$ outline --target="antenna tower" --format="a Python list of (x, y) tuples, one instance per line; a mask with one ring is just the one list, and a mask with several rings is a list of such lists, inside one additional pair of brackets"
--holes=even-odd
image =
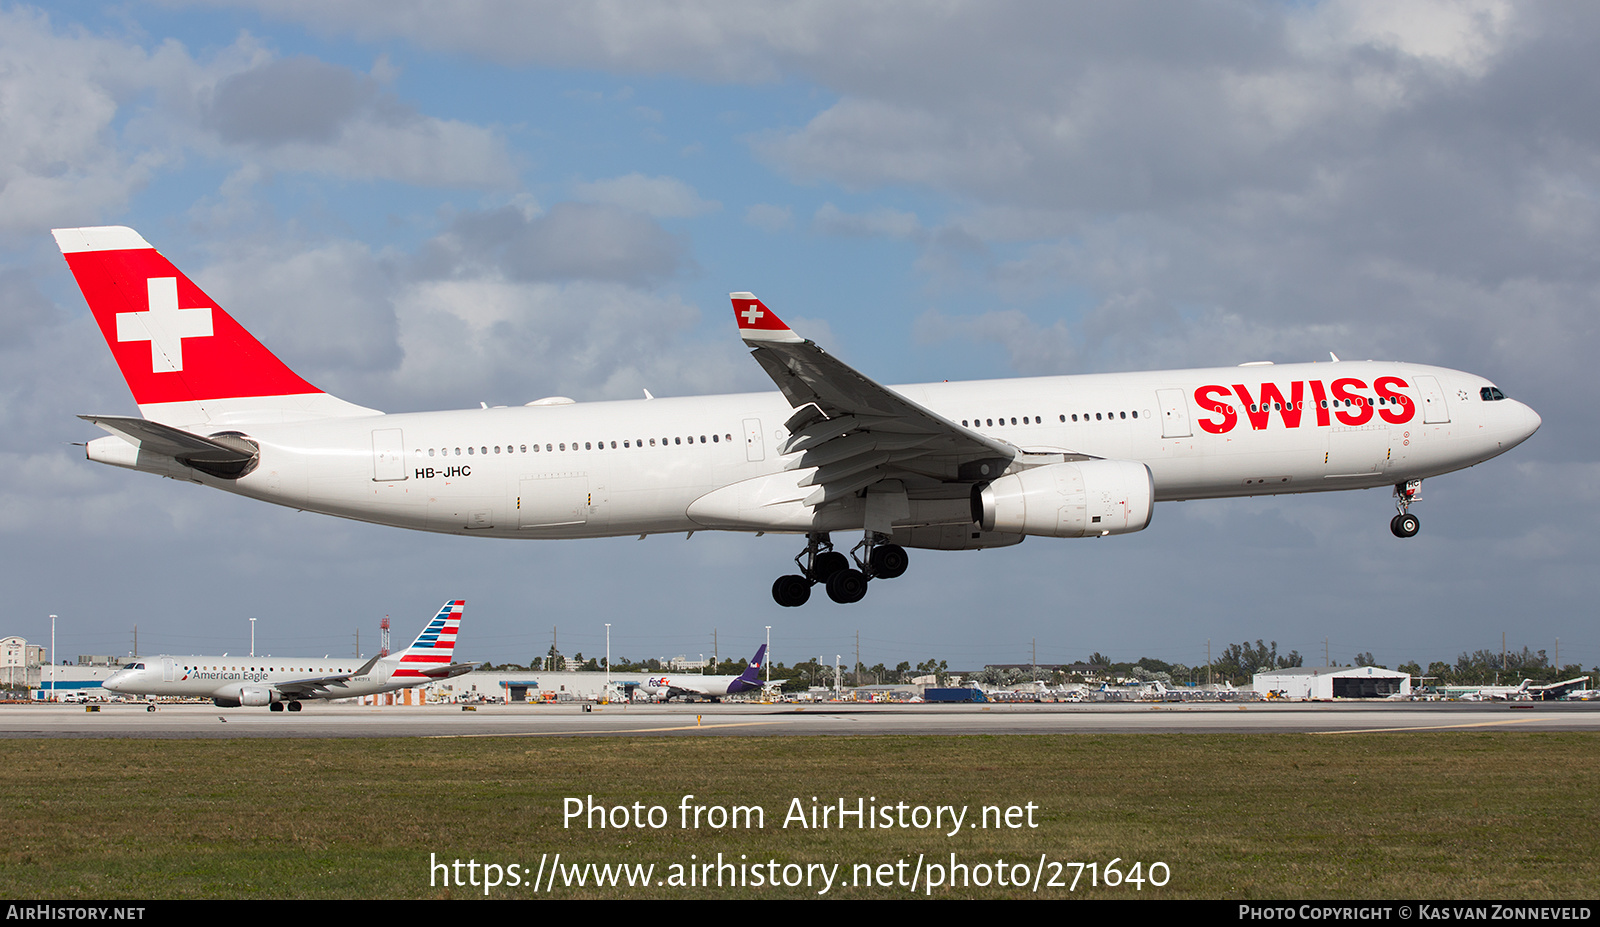
[(387, 656), (390, 652), (390, 618), (386, 614), (380, 623), (381, 635), (381, 643), (380, 656)]

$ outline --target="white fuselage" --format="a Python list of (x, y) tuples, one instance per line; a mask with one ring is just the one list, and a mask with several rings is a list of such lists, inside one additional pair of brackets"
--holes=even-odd
[[(267, 690), (277, 684), (353, 673), (365, 664), (362, 660), (317, 659), (237, 656), (186, 656), (162, 655), (138, 659), (103, 683), (104, 689), (124, 695), (207, 698), (238, 702), (247, 686)], [(410, 678), (388, 681), (397, 664), (392, 659), (378, 661), (368, 673), (327, 685), (329, 694), (300, 696), (304, 698), (342, 698), (368, 695), (391, 691), (429, 681)]]
[[(517, 538), (601, 537), (710, 529), (807, 532), (861, 527), (861, 501), (847, 498), (812, 510), (800, 502), (808, 492), (778, 454), (792, 410), (779, 392), (698, 397), (554, 404), (475, 410), (362, 416), (289, 423), (227, 423), (219, 418), (186, 426), (199, 433), (240, 432), (260, 445), (259, 466), (236, 482), (96, 451), (123, 441), (111, 436), (90, 444), (91, 459), (176, 475), (265, 501), (370, 522), (438, 532)], [(1538, 415), (1517, 400), (1484, 398), (1492, 384), (1478, 376), (1442, 368), (1390, 362), (1336, 362), (924, 384), (892, 388), (932, 411), (1027, 452), (1077, 454), (1142, 462), (1151, 470), (1156, 501), (1366, 488), (1435, 476), (1486, 461), (1525, 440), (1539, 425)], [(910, 511), (895, 520), (896, 530), (925, 529), (916, 546), (959, 547), (1013, 543), (1021, 537), (976, 539), (967, 500), (919, 499), (913, 490)]]
[[(741, 677), (737, 675), (722, 675), (710, 676), (691, 674), (660, 674), (648, 676), (637, 688), (652, 696), (669, 698), (675, 695), (691, 695), (707, 698), (720, 698), (730, 694), (730, 690)], [(752, 689), (741, 686), (738, 691), (755, 691), (761, 688), (759, 683)]]

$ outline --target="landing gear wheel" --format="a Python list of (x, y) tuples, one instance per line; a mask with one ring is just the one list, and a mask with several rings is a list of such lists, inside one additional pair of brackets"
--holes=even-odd
[(773, 598), (778, 605), (785, 607), (797, 607), (805, 604), (809, 599), (811, 592), (811, 582), (802, 576), (792, 574), (779, 577), (774, 583), (772, 589)]
[(294, 712), (298, 712), (303, 708), (299, 701), (288, 702), (287, 710)]
[(1391, 521), (1391, 531), (1397, 538), (1409, 538), (1415, 536), (1420, 531), (1420, 522), (1417, 517), (1408, 513), (1403, 513), (1395, 516)]
[(849, 559), (845, 554), (835, 551), (830, 551), (818, 555), (815, 559), (812, 569), (812, 580), (821, 583), (826, 583), (839, 572), (851, 568)]
[(869, 559), (875, 578), (890, 579), (896, 578), (904, 574), (908, 567), (909, 559), (907, 553), (902, 547), (892, 544), (874, 546)]
[(835, 573), (826, 581), (826, 588), (830, 599), (839, 604), (852, 604), (864, 598), (868, 584), (868, 577), (858, 570), (846, 568)]
[(269, 705), (269, 711), (276, 712), (280, 712), (284, 710), (284, 704), (275, 702), (270, 704)]

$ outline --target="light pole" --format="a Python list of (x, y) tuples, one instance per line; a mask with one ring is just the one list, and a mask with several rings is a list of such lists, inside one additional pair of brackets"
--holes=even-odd
[(763, 667), (764, 681), (765, 685), (770, 683), (770, 665), (771, 661), (770, 640), (770, 636), (771, 626), (765, 626), (766, 632), (766, 652)]
[(605, 684), (609, 696), (609, 690), (611, 685), (610, 662), (610, 635), (611, 623), (605, 623), (606, 635), (606, 680)]
[(250, 656), (255, 657), (255, 623), (257, 619), (251, 616), (248, 620), (250, 621), (251, 635), (251, 643)]
[(50, 615), (51, 627), (51, 634), (50, 663), (52, 671), (51, 674), (50, 697), (53, 702), (57, 696), (55, 663), (56, 651), (56, 627), (57, 615)]

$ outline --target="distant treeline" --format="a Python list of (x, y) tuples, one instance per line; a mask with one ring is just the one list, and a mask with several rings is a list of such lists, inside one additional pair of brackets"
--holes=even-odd
[[(1132, 662), (1117, 662), (1096, 651), (1080, 664), (990, 665), (971, 675), (974, 681), (988, 685), (1014, 685), (1036, 680), (1055, 685), (1116, 679), (1132, 679), (1182, 685), (1226, 682), (1236, 685), (1248, 683), (1257, 671), (1304, 666), (1304, 657), (1296, 650), (1279, 655), (1276, 640), (1227, 644), (1209, 666), (1193, 666), (1144, 657)], [(1534, 651), (1524, 646), (1521, 651), (1461, 653), (1453, 664), (1435, 660), (1424, 669), (1416, 660), (1393, 668), (1425, 679), (1419, 684), (1433, 686), (1495, 684), (1513, 684), (1527, 677), (1536, 683), (1555, 682), (1599, 671), (1576, 664), (1554, 667), (1544, 650)], [(908, 683), (914, 678), (934, 676), (941, 685), (953, 680), (948, 661), (929, 658), (914, 665), (906, 660), (891, 668), (882, 663), (843, 667), (845, 685), (888, 685)], [(772, 680), (784, 680), (784, 689), (791, 691), (833, 684), (834, 665), (810, 660), (789, 666), (776, 661), (767, 668)], [(604, 658), (585, 658), (581, 652), (564, 659), (553, 649), (525, 664), (487, 664), (485, 670), (507, 672), (558, 669), (597, 671), (604, 669)], [(667, 668), (658, 658), (634, 662), (620, 656), (610, 666), (614, 673), (658, 673)], [(705, 673), (734, 675), (743, 672), (748, 658), (729, 659), (707, 667)], [(1390, 667), (1377, 663), (1371, 652), (1361, 652), (1344, 665)]]

